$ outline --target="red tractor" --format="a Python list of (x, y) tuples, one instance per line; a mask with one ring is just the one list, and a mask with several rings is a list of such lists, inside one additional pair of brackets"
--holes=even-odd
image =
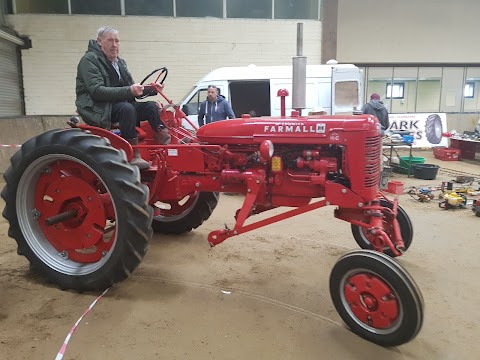
[[(402, 254), (412, 244), (413, 228), (408, 216), (395, 200), (391, 201), (379, 191), (381, 156), (380, 128), (377, 119), (369, 115), (349, 116), (301, 116), (297, 113), (276, 118), (251, 118), (247, 115), (241, 118), (208, 124), (193, 132), (182, 127), (182, 121), (188, 121), (182, 110), (168, 99), (156, 82), (151, 84), (169, 103), (158, 107), (172, 137), (170, 145), (155, 145), (148, 123), (138, 129), (142, 156), (151, 163), (150, 169), (140, 171), (128, 163), (134, 153), (131, 145), (110, 129), (102, 129), (72, 122), (70, 129), (52, 130), (28, 140), (11, 159), (11, 166), (5, 174), (6, 185), (1, 194), (6, 203), (3, 214), (10, 224), (8, 235), (16, 240), (19, 254), (25, 256), (35, 270), (62, 289), (89, 290), (106, 288), (127, 278), (143, 259), (153, 232), (178, 234), (191, 231), (208, 219), (217, 205), (219, 192), (234, 192), (245, 194), (244, 204), (236, 213), (234, 228), (212, 231), (207, 240), (212, 247), (231, 237), (328, 205), (335, 205), (335, 217), (350, 222), (354, 239), (362, 249), (342, 256), (333, 268), (330, 278), (331, 297), (338, 312), (354, 333), (372, 342), (386, 346), (400, 345), (414, 338), (420, 330), (423, 319), (423, 298), (416, 284), (403, 267), (391, 258)], [(294, 208), (260, 221), (246, 223), (248, 217), (279, 207)], [(163, 67), (160, 76), (164, 80), (167, 73)]]

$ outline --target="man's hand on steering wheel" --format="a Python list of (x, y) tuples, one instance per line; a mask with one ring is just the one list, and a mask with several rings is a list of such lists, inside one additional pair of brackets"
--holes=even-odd
[(130, 86), (130, 90), (133, 96), (138, 97), (138, 96), (142, 96), (144, 91), (144, 86), (140, 84), (134, 84)]
[[(168, 70), (164, 67), (153, 71), (144, 78), (139, 84), (145, 87), (141, 95), (135, 96), (139, 99), (143, 99), (149, 96), (154, 96), (158, 94), (158, 90), (162, 90), (165, 86), (163, 84), (168, 74)], [(151, 85), (143, 85), (150, 77), (157, 73), (159, 73), (156, 78), (155, 82), (151, 83)]]

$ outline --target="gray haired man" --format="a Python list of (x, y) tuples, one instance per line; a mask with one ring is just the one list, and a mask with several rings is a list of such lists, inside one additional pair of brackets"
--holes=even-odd
[[(133, 145), (138, 145), (138, 138), (135, 128), (141, 120), (148, 120), (155, 134), (154, 138), (157, 144), (169, 144), (170, 136), (160, 119), (158, 105), (154, 102), (137, 102), (135, 98), (144, 95), (155, 95), (152, 93), (146, 94), (143, 86), (134, 82), (125, 61), (119, 57), (120, 40), (118, 30), (111, 27), (101, 27), (98, 31), (96, 40), (90, 40), (87, 51), (78, 64), (76, 82), (76, 105), (78, 113), (87, 124), (109, 129), (112, 123), (119, 123), (121, 136)], [(145, 169), (150, 166), (148, 162), (142, 159), (136, 148), (131, 164), (137, 166), (141, 169)]]

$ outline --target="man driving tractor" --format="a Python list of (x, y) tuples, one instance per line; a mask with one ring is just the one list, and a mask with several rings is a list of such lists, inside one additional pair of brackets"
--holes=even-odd
[[(125, 61), (119, 57), (119, 47), (120, 43), (118, 30), (111, 27), (102, 27), (97, 31), (97, 40), (90, 40), (87, 51), (78, 64), (76, 82), (76, 102), (77, 112), (88, 125), (109, 129), (118, 123), (122, 137), (132, 145), (138, 145), (138, 138), (135, 127), (139, 126), (140, 120), (147, 120), (154, 132), (154, 139), (157, 144), (170, 144), (171, 137), (160, 119), (158, 105), (154, 102), (137, 102), (135, 99), (147, 95), (155, 95), (156, 91), (152, 92), (149, 88), (134, 82)], [(138, 149), (134, 149), (134, 156), (130, 163), (141, 169), (149, 168), (149, 163), (141, 158)]]

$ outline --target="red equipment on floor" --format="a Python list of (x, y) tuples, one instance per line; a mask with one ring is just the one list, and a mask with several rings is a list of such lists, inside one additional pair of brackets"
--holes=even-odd
[(445, 161), (458, 161), (460, 157), (461, 152), (460, 149), (450, 148), (434, 148), (433, 150), (435, 159), (439, 159)]

